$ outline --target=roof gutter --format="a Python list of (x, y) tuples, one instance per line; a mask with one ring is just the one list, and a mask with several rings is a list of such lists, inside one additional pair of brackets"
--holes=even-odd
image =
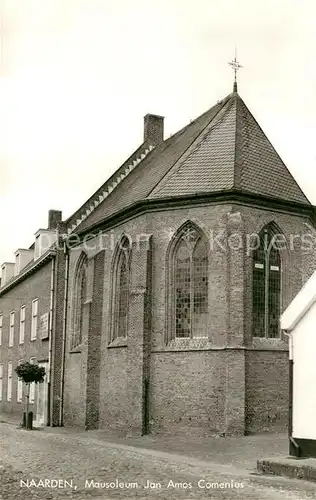
[(56, 250), (51, 249), (47, 252), (40, 258), (34, 261), (34, 265), (28, 268), (23, 272), (23, 271), (11, 281), (7, 283), (4, 287), (0, 288), (0, 296), (6, 293), (15, 286), (26, 279), (30, 275), (36, 272), (40, 268), (44, 265), (50, 260), (56, 256)]
[(93, 232), (111, 228), (126, 220), (142, 213), (164, 209), (176, 208), (185, 205), (212, 203), (218, 204), (232, 202), (255, 207), (268, 210), (274, 209), (280, 211), (288, 213), (304, 214), (312, 219), (316, 212), (316, 207), (296, 202), (291, 202), (246, 192), (231, 189), (210, 193), (202, 193), (173, 197), (168, 197), (157, 199), (144, 199), (132, 204), (108, 217), (105, 218), (80, 231), (79, 225), (79, 231), (69, 234), (76, 234), (83, 237), (87, 235), (91, 234), (91, 239), (94, 235)]

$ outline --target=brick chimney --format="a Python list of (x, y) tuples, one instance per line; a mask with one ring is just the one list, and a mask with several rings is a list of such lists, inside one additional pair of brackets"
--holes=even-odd
[(48, 217), (48, 229), (53, 230), (57, 229), (58, 223), (60, 223), (62, 220), (62, 211), (54, 210), (49, 210)]
[(149, 145), (156, 146), (161, 143), (164, 139), (164, 117), (162, 116), (152, 114), (148, 114), (144, 116), (144, 142), (148, 142)]

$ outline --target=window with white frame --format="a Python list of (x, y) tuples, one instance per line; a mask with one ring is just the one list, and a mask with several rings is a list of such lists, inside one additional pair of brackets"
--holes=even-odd
[[(29, 399), (29, 403), (33, 404), (35, 399), (35, 382), (33, 382), (30, 384)], [(35, 364), (36, 359), (35, 357), (31, 357), (30, 359), (30, 363), (33, 364)]]
[(23, 305), (20, 309), (20, 319), (19, 338), (19, 343), (22, 344), (24, 343), (25, 331), (25, 315), (26, 307), (24, 306)]
[(0, 401), (2, 401), (3, 397), (3, 364), (0, 364)]
[(2, 345), (2, 331), (3, 321), (3, 317), (4, 316), (0, 315), (0, 345)]
[(9, 335), (9, 347), (12, 347), (14, 344), (14, 329), (15, 319), (15, 315), (14, 311), (10, 313), (10, 318)]
[(9, 362), (8, 365), (8, 371), (7, 388), (7, 401), (10, 402), (11, 402), (12, 396), (12, 362)]
[[(17, 387), (17, 402), (22, 402), (23, 394), (23, 383), (22, 379), (18, 378)], [(18, 362), (19, 366), (23, 361), (24, 360), (19, 360)]]
[(31, 340), (35, 340), (37, 335), (38, 314), (38, 299), (34, 299), (32, 302), (32, 311), (31, 330)]

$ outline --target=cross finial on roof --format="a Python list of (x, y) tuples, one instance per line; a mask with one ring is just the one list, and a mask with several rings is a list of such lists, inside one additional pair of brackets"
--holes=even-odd
[(235, 56), (233, 60), (232, 61), (228, 63), (232, 68), (234, 71), (234, 79), (233, 92), (237, 92), (237, 72), (242, 66), (237, 60), (237, 50), (235, 47)]

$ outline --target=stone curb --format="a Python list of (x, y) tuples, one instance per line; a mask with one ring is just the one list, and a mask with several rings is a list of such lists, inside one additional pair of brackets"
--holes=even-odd
[(257, 461), (257, 469), (258, 473), (266, 475), (273, 475), (284, 476), (293, 479), (301, 479), (316, 482), (316, 459), (306, 458), (302, 458), (298, 459), (293, 457), (284, 457), (286, 458), (261, 459)]

